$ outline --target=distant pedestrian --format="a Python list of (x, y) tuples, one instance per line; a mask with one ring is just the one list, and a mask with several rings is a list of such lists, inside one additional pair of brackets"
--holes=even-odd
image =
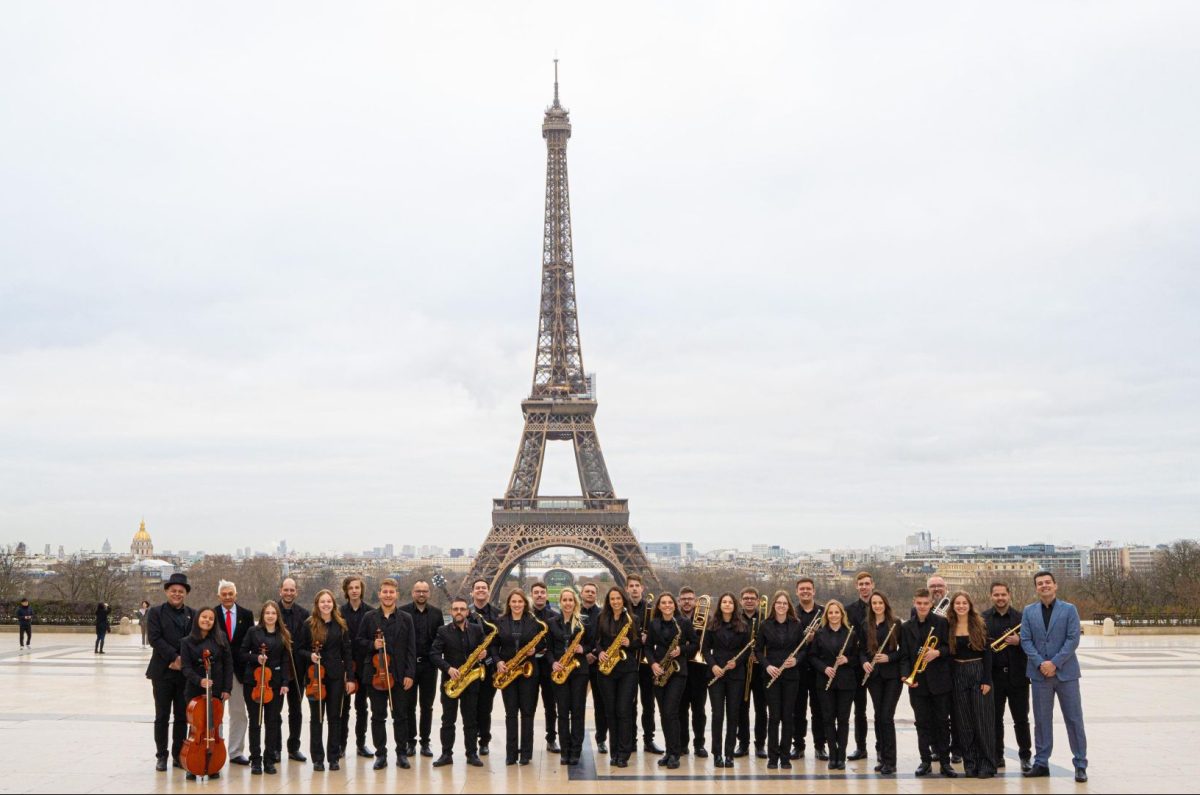
[(148, 614), (151, 607), (149, 600), (143, 600), (137, 612), (141, 636), (142, 647), (149, 648), (148, 635)]
[(93, 653), (104, 654), (103, 647), (108, 628), (109, 612), (109, 607), (107, 603), (102, 602), (97, 604), (95, 619), (96, 639)]
[(33, 613), (28, 597), (23, 597), (17, 610), (17, 616), (19, 624), (20, 647), (23, 649), (27, 645), (31, 645), (31, 640)]

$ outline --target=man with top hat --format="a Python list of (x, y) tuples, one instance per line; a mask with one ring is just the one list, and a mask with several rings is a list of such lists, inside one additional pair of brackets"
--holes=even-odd
[(167, 742), (168, 728), (173, 714), (174, 722), (170, 752), (175, 767), (180, 767), (179, 755), (187, 733), (186, 713), (187, 701), (185, 693), (186, 684), (180, 656), (181, 641), (190, 633), (195, 611), (184, 603), (191, 588), (184, 573), (174, 573), (164, 585), (166, 601), (147, 612), (148, 640), (154, 651), (145, 674), (152, 684), (155, 709), (154, 733), (156, 746), (156, 771), (167, 771)]

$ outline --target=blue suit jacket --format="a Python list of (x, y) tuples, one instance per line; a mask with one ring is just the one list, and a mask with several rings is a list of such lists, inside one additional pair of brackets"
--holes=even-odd
[(1023, 609), (1020, 634), (1021, 646), (1027, 656), (1027, 675), (1033, 683), (1046, 680), (1038, 668), (1046, 660), (1052, 661), (1057, 670), (1057, 679), (1064, 681), (1078, 680), (1081, 674), (1076, 652), (1080, 642), (1081, 630), (1079, 615), (1075, 606), (1058, 598), (1052, 611), (1049, 629), (1045, 627), (1040, 600)]

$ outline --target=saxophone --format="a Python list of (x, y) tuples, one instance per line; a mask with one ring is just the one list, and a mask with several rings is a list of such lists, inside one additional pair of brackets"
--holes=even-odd
[(658, 687), (662, 687), (666, 685), (671, 677), (679, 670), (679, 664), (677, 658), (672, 658), (671, 653), (679, 647), (682, 635), (682, 629), (676, 620), (676, 634), (669, 645), (662, 660), (658, 661), (663, 673), (654, 676), (653, 681), (654, 686)]
[(570, 641), (563, 655), (559, 660), (561, 670), (551, 673), (552, 682), (560, 685), (565, 683), (571, 674), (580, 664), (574, 652), (575, 647), (580, 643), (585, 631), (584, 625), (580, 621), (580, 626)]
[(599, 663), (600, 674), (611, 675), (617, 664), (627, 658), (627, 654), (621, 644), (635, 624), (629, 615), (627, 607), (623, 614), (628, 619), (605, 652), (606, 660)]
[(471, 684), (483, 678), (487, 673), (482, 661), (485, 653), (498, 634), (498, 629), (495, 625), (485, 621), (481, 617), (480, 622), (491, 627), (491, 631), (484, 639), (471, 653), (459, 668), (460, 673), (458, 679), (448, 680), (443, 684), (443, 691), (447, 697), (455, 699), (459, 698)]
[(519, 649), (512, 659), (505, 661), (506, 672), (502, 674), (498, 671), (493, 675), (493, 686), (498, 690), (504, 690), (518, 678), (522, 676), (528, 678), (532, 676), (534, 671), (534, 665), (530, 659), (534, 654), (537, 646), (541, 640), (548, 632), (548, 626), (534, 615), (534, 619), (542, 628), (529, 643)]

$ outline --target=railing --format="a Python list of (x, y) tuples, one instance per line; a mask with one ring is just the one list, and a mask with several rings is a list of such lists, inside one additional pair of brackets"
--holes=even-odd
[(593, 511), (624, 512), (628, 511), (628, 501), (624, 499), (610, 498), (566, 497), (539, 497), (528, 499), (516, 499), (502, 498), (493, 500), (493, 510), (520, 511), (537, 511), (574, 512)]
[(1171, 627), (1175, 626), (1184, 627), (1200, 626), (1200, 612), (1186, 613), (1172, 613), (1160, 611), (1146, 611), (1133, 613), (1120, 613), (1098, 612), (1093, 614), (1092, 620), (1095, 625), (1102, 625), (1105, 619), (1112, 618), (1117, 627)]

